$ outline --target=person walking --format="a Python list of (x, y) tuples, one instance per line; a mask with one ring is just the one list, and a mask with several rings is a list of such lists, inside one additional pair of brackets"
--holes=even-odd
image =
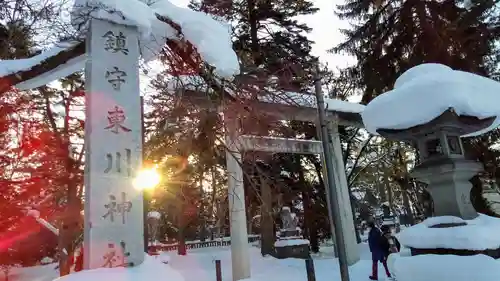
[(378, 280), (378, 262), (384, 262), (384, 254), (381, 248), (382, 244), (381, 242), (382, 236), (381, 230), (374, 224), (376, 223), (372, 221), (367, 224), (370, 228), (368, 238), (368, 242), (370, 250), (372, 254), (372, 273), (369, 277), (370, 280)]
[(392, 231), (391, 231), (390, 227), (384, 225), (384, 226), (381, 227), (382, 235), (382, 247), (387, 255), (387, 256), (392, 253), (397, 253), (399, 252), (401, 247), (400, 243), (396, 237), (392, 235)]
[(390, 279), (391, 275), (388, 269), (387, 262), (388, 258), (391, 253), (398, 253), (400, 250), (401, 246), (398, 240), (395, 236), (392, 235), (392, 232), (390, 227), (386, 225), (385, 225), (381, 227), (382, 236), (381, 239), (381, 249), (383, 253), (384, 258), (383, 262), (382, 262), (386, 271), (388, 278), (389, 276)]

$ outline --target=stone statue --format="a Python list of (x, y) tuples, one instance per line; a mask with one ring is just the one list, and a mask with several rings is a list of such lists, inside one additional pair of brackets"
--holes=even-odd
[(298, 221), (296, 214), (291, 212), (289, 207), (283, 207), (281, 211), (281, 215), (282, 227), (284, 230), (296, 230), (297, 225)]
[(300, 234), (300, 228), (296, 226), (298, 226), (298, 218), (295, 213), (291, 212), (290, 208), (285, 206), (286, 207), (282, 207), (280, 214), (282, 223), (282, 228), (280, 231), (280, 236), (278, 241), (274, 244), (276, 251), (274, 256), (280, 259), (285, 258), (295, 258), (306, 259), (310, 257), (309, 248), (309, 241), (302, 238)]

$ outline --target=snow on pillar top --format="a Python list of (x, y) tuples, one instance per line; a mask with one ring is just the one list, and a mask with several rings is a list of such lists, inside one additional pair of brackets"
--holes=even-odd
[(159, 212), (155, 211), (150, 211), (147, 215), (148, 218), (159, 219), (161, 218), (161, 214)]
[[(195, 46), (202, 59), (207, 63), (215, 68), (215, 73), (220, 76), (229, 79), (240, 72), (238, 57), (232, 48), (230, 25), (214, 20), (209, 14), (175, 6), (168, 0), (75, 0), (71, 16), (71, 20), (73, 27), (81, 32), (86, 32), (88, 25), (88, 19), (93, 18), (103, 19), (120, 24), (136, 26), (142, 35), (140, 42), (142, 58), (146, 61), (155, 59), (168, 39), (178, 40), (185, 39)], [(178, 32), (171, 26), (159, 20), (158, 16), (166, 17), (180, 27), (184, 38), (179, 38)]]
[(71, 23), (76, 30), (85, 32), (88, 27), (88, 20), (91, 18), (97, 18), (107, 20), (119, 24), (134, 26), (138, 27), (139, 31), (144, 35), (148, 35), (152, 30), (152, 24), (156, 18), (153, 10), (148, 6), (146, 1), (136, 0), (75, 0), (71, 14)]

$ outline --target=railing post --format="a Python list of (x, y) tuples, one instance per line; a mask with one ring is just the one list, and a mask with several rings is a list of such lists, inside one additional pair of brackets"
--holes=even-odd
[(315, 275), (314, 262), (312, 258), (307, 258), (305, 261), (306, 268), (307, 278), (308, 281), (316, 281)]
[(215, 260), (216, 274), (216, 281), (222, 281), (222, 276), (221, 265), (221, 261), (219, 260)]

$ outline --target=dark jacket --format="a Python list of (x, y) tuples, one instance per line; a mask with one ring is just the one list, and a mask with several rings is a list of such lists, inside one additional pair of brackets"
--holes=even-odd
[[(380, 248), (383, 254), (384, 258), (387, 258), (391, 253), (391, 246), (389, 242), (388, 238), (382, 235), (380, 239)], [(391, 236), (399, 253), (401, 246), (397, 238), (393, 236)]]
[(372, 254), (372, 260), (375, 261), (382, 261), (384, 258), (384, 254), (381, 248), (382, 244), (381, 242), (382, 234), (380, 230), (376, 227), (372, 227), (369, 232), (368, 238), (368, 242), (370, 250)]

